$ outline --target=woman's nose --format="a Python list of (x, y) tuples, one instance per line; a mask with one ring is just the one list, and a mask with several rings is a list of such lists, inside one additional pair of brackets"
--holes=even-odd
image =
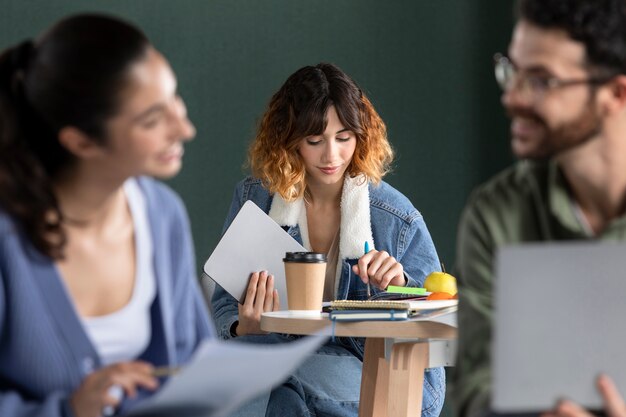
[(193, 139), (196, 133), (195, 127), (188, 117), (186, 107), (182, 98), (177, 98), (173, 106), (172, 113), (173, 133), (178, 140), (185, 140), (187, 141)]
[(337, 153), (337, 146), (334, 140), (328, 140), (325, 145), (323, 157), (325, 162), (330, 162), (334, 161), (336, 153)]

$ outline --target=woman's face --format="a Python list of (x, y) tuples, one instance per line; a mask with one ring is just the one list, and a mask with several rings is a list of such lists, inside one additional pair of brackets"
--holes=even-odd
[(182, 99), (177, 93), (177, 82), (174, 74), (165, 58), (157, 51), (150, 48), (145, 58), (135, 64), (130, 71), (130, 82), (122, 93), (120, 110), (107, 124), (107, 141), (103, 157), (109, 159), (117, 172), (126, 176), (147, 175), (163, 178), (168, 178), (177, 174), (182, 165), (183, 143), (190, 140), (195, 136), (195, 128), (187, 117), (186, 107)]
[(340, 121), (334, 106), (328, 108), (327, 119), (328, 123), (322, 135), (309, 136), (302, 139), (298, 147), (298, 151), (304, 163), (306, 171), (306, 180), (308, 185), (331, 185), (341, 182), (354, 154), (356, 146), (356, 137), (354, 132), (347, 130)]

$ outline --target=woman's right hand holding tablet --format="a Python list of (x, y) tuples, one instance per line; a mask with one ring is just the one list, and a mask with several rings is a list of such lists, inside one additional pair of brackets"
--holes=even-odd
[(239, 317), (239, 321), (236, 327), (235, 332), (237, 336), (241, 336), (249, 334), (261, 334), (266, 333), (261, 330), (260, 325), (260, 320), (262, 312), (277, 311), (280, 309), (280, 302), (277, 290), (274, 287), (274, 276), (267, 273), (266, 271), (252, 273), (248, 287), (244, 303), (238, 305)]
[(116, 408), (121, 403), (121, 398), (111, 395), (110, 389), (115, 386), (119, 386), (127, 397), (135, 397), (138, 387), (154, 391), (159, 385), (158, 379), (153, 376), (154, 367), (149, 363), (141, 361), (123, 362), (110, 365), (97, 370), (87, 376), (70, 398), (70, 405), (76, 417), (100, 417), (106, 407)]

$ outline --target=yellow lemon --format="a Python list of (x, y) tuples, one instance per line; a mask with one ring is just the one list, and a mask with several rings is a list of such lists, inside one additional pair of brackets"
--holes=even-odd
[(457, 293), (457, 286), (455, 277), (447, 273), (443, 272), (433, 272), (427, 276), (424, 282), (424, 287), (427, 291), (432, 292), (445, 292), (454, 295)]

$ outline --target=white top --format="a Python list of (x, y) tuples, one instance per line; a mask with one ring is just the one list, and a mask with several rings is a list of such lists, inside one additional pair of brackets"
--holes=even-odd
[(152, 239), (148, 222), (145, 198), (135, 180), (130, 179), (124, 184), (124, 188), (134, 225), (136, 264), (134, 289), (130, 301), (122, 308), (110, 314), (96, 317), (82, 317), (82, 323), (100, 358), (103, 365), (135, 359), (145, 351), (151, 339), (151, 325), (150, 308), (154, 300), (156, 293), (155, 275), (152, 261), (153, 255)]

